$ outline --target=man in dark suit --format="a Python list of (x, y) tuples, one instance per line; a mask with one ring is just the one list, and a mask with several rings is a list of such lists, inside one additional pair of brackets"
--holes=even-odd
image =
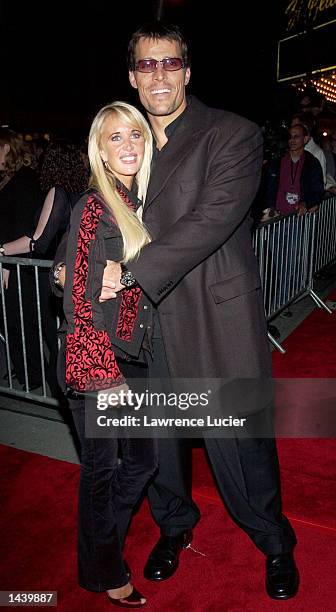
[[(178, 28), (160, 23), (141, 28), (133, 35), (129, 45), (129, 78), (147, 112), (156, 143), (153, 172), (142, 216), (154, 240), (142, 250), (138, 260), (128, 264), (126, 272), (113, 262), (106, 268), (101, 299), (109, 299), (126, 285), (138, 282), (156, 307), (153, 362), (149, 369), (151, 377), (214, 378), (262, 379), (271, 376), (271, 365), (258, 266), (251, 244), (249, 210), (259, 184), (262, 159), (262, 140), (259, 128), (248, 120), (231, 113), (206, 107), (194, 97), (186, 97), (186, 87), (190, 78), (190, 67), (186, 42)], [(266, 589), (271, 598), (286, 599), (295, 595), (298, 588), (298, 574), (292, 552), (296, 541), (294, 532), (286, 517), (282, 514), (277, 454), (274, 438), (216, 438), (205, 436), (205, 444), (222, 497), (233, 518), (266, 556)], [(184, 440), (159, 440), (159, 472), (148, 491), (153, 514), (161, 530), (161, 537), (151, 553), (145, 568), (145, 576), (152, 580), (165, 580), (177, 569), (180, 552), (191, 541), (191, 530), (198, 519), (198, 510), (190, 496), (186, 447)]]

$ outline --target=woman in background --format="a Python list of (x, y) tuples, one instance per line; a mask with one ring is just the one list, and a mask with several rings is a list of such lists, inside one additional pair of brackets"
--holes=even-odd
[[(30, 166), (31, 160), (23, 141), (13, 130), (1, 127), (0, 135), (0, 255), (7, 254), (4, 246), (7, 242), (15, 240), (24, 234), (29, 235), (33, 228), (33, 217), (42, 205), (42, 195), (37, 176)], [(39, 343), (36, 295), (34, 277), (26, 266), (22, 266), (20, 275), (27, 363), (28, 382), (30, 390), (41, 386), (41, 360)], [(3, 271), (3, 282), (6, 289), (5, 296), (10, 356), (14, 370), (20, 384), (25, 388), (25, 375), (20, 310), (18, 295), (18, 280), (16, 270), (13, 265), (7, 264)]]
[[(59, 242), (68, 225), (73, 207), (87, 187), (89, 175), (80, 147), (68, 140), (62, 139), (54, 139), (47, 147), (43, 157), (40, 175), (40, 185), (45, 197), (42, 209), (34, 215), (34, 230), (27, 231), (15, 240), (4, 242), (2, 246), (3, 254), (7, 256), (20, 255), (30, 253), (30, 257), (37, 257), (47, 259), (53, 259)], [(49, 351), (49, 356), (47, 362), (46, 377), (53, 396), (57, 396), (59, 391), (56, 374), (57, 354), (58, 356), (56, 315), (61, 313), (57, 312), (56, 304), (52, 297), (48, 276), (49, 268), (39, 268), (39, 288), (43, 334)]]
[(54, 139), (48, 146), (44, 154), (40, 174), (40, 184), (42, 191), (45, 195), (44, 203), (37, 220), (34, 232), (30, 232), (14, 241), (3, 243), (4, 255), (17, 255), (29, 252), (53, 258), (60, 238), (67, 228), (73, 206), (87, 188), (89, 175), (85, 165), (80, 147), (64, 139)]

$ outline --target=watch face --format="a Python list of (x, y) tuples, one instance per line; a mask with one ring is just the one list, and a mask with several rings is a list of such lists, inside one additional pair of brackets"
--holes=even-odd
[(134, 285), (136, 281), (133, 275), (130, 271), (126, 271), (121, 274), (120, 283), (126, 287), (130, 287)]

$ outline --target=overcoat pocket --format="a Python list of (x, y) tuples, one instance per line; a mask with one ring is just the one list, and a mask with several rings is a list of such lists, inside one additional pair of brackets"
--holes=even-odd
[(212, 294), (215, 303), (219, 303), (230, 300), (241, 295), (248, 293), (261, 287), (261, 280), (259, 276), (253, 272), (246, 272), (241, 274), (240, 274), (221, 281), (211, 285), (209, 288)]

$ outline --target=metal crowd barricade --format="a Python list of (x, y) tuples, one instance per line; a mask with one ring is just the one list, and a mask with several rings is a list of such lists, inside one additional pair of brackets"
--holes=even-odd
[(336, 260), (336, 196), (331, 196), (333, 197), (326, 198), (322, 203), (317, 214), (315, 236), (315, 241), (313, 253), (312, 270), (312, 277), (324, 268), (325, 268)]
[(271, 318), (282, 310), (297, 297), (306, 290), (308, 277), (308, 256), (311, 219), (307, 216), (298, 216), (293, 214), (273, 221), (257, 228), (254, 235), (254, 247), (257, 258), (258, 258), (263, 290), (266, 318)]
[[(267, 320), (271, 319), (294, 302), (308, 295), (312, 298), (319, 308), (324, 308), (328, 313), (332, 312), (316, 293), (313, 287), (315, 273), (329, 264), (336, 260), (336, 197), (324, 200), (316, 213), (311, 213), (299, 216), (295, 213), (277, 218), (257, 227), (253, 235), (253, 244), (255, 253), (258, 258)], [(283, 348), (269, 332), (268, 337), (272, 343), (280, 352), (285, 353)]]
[[(58, 400), (52, 396), (46, 382), (45, 361), (44, 356), (45, 350), (42, 325), (41, 312), (40, 290), (39, 283), (40, 270), (51, 267), (53, 261), (1, 256), (0, 263), (1, 301), (2, 311), (0, 341), (3, 346), (2, 355), (4, 355), (5, 363), (1, 365), (8, 371), (6, 375), (8, 382), (6, 386), (4, 377), (0, 382), (0, 392), (21, 398), (29, 399), (46, 404), (58, 406)], [(28, 371), (27, 354), (27, 341), (25, 329), (24, 312), (21, 281), (22, 275), (22, 270), (30, 266), (34, 273), (32, 279), (35, 285), (36, 307), (36, 311), (38, 327), (38, 338), (40, 358), (41, 376), (41, 388), (33, 392), (31, 391)], [(19, 318), (17, 322), (21, 332), (23, 365), (25, 382), (24, 381), (23, 390), (19, 388), (17, 382), (12, 373), (12, 367), (10, 355), (10, 339), (8, 331), (8, 313), (6, 303), (5, 294), (6, 290), (3, 285), (3, 267), (10, 263), (10, 275), (16, 273), (18, 290)]]
[[(336, 197), (331, 197), (321, 203), (318, 212), (301, 216), (294, 214), (272, 220), (257, 227), (253, 234), (253, 247), (259, 263), (266, 317), (268, 321), (292, 303), (309, 294), (318, 306), (332, 312), (313, 290), (314, 275), (322, 269), (336, 260)], [(47, 384), (44, 359), (45, 345), (43, 335), (39, 281), (40, 270), (51, 267), (52, 261), (1, 256), (0, 261), (0, 270), (2, 317), (0, 323), (0, 348), (2, 345), (3, 367), (8, 372), (0, 381), (0, 393), (57, 406), (59, 400), (53, 397)], [(36, 299), (36, 310), (38, 325), (38, 336), (42, 381), (41, 388), (33, 393), (30, 387), (27, 358), (27, 347), (24, 320), (21, 281), (22, 268), (33, 267)], [(10, 340), (8, 332), (8, 315), (3, 284), (3, 267), (11, 263), (11, 274), (16, 273), (17, 277), (19, 308), (19, 319), (17, 323), (21, 331), (24, 372), (24, 390), (18, 388), (17, 382), (12, 374), (12, 367), (10, 355)], [(284, 353), (284, 348), (268, 333), (269, 339), (278, 350)], [(7, 375), (8, 385), (4, 383)]]

